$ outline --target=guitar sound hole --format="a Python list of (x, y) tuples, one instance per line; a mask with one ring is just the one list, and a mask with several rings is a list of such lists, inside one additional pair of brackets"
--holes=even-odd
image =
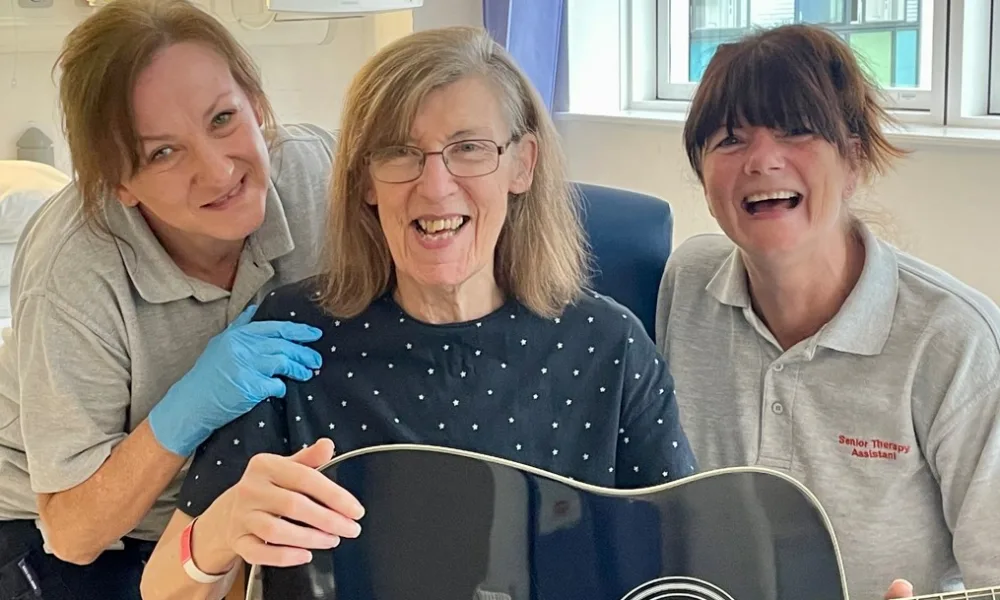
[(708, 582), (688, 577), (665, 577), (649, 581), (639, 586), (624, 596), (621, 600), (667, 600), (671, 599), (684, 600), (735, 600), (732, 596), (717, 586)]

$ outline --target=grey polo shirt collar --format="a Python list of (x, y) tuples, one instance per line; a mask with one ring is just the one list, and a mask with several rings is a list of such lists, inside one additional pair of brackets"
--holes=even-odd
[[(222, 289), (189, 277), (176, 265), (154, 235), (145, 219), (136, 208), (129, 208), (115, 200), (105, 203), (105, 214), (110, 231), (114, 236), (130, 279), (141, 297), (150, 304), (162, 304), (194, 296), (200, 302), (208, 302), (226, 297), (229, 293)], [(242, 269), (245, 258), (250, 258), (254, 264), (263, 265), (294, 250), (294, 243), (282, 204), (273, 183), (269, 179), (265, 208), (265, 217), (261, 227), (250, 236), (240, 261)]]
[[(837, 314), (814, 338), (813, 344), (841, 352), (862, 355), (878, 355), (888, 339), (892, 325), (898, 290), (898, 265), (895, 253), (876, 238), (866, 226), (859, 225), (858, 230), (863, 240), (866, 254), (864, 267), (857, 284)], [(746, 271), (739, 248), (735, 248), (716, 272), (706, 287), (706, 291), (722, 304), (742, 309), (749, 317), (752, 311)]]

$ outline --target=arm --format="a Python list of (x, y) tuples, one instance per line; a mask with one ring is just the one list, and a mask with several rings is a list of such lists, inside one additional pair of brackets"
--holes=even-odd
[[(177, 511), (145, 568), (141, 585), (144, 599), (220, 599), (232, 585), (233, 575), (245, 558), (255, 564), (287, 566), (305, 563), (312, 559), (309, 549), (330, 548), (338, 544), (340, 536), (355, 537), (361, 529), (353, 520), (361, 517), (360, 506), (355, 499), (315, 469), (332, 459), (334, 445), (325, 438), (290, 457), (284, 456), (287, 431), (282, 411), (269, 402), (260, 404), (252, 411), (214, 434), (196, 456), (181, 492)], [(228, 574), (216, 583), (199, 583), (188, 576), (180, 560), (180, 533), (196, 515), (191, 544), (192, 560), (199, 569), (208, 574)], [(287, 520), (292, 519), (305, 526), (294, 525)]]
[(625, 343), (623, 366), (623, 389), (621, 426), (624, 432), (619, 435), (616, 485), (620, 487), (640, 487), (676, 480), (692, 474), (698, 467), (680, 422), (679, 411), (675, 398), (673, 381), (666, 363), (637, 321), (633, 320)]
[[(33, 491), (39, 494), (39, 512), (49, 545), (58, 558), (77, 564), (91, 563), (101, 552), (136, 526), (180, 469), (189, 453), (186, 446), (204, 439), (213, 428), (227, 422), (269, 394), (283, 394), (284, 384), (271, 376), (275, 373), (294, 373), (307, 379), (320, 359), (318, 353), (267, 335), (283, 328), (286, 336), (297, 327), (291, 323), (256, 323), (253, 332), (245, 334), (242, 323), (215, 337), (194, 368), (176, 385), (132, 434), (125, 434), (127, 415), (132, 406), (130, 392), (131, 366), (124, 344), (88, 325), (86, 317), (69, 306), (41, 296), (27, 298), (19, 315), (17, 337), (22, 428)], [(250, 351), (262, 343), (272, 352), (265, 367), (238, 358), (236, 350)], [(159, 433), (154, 419), (159, 411)]]
[[(925, 456), (940, 483), (942, 504), (945, 520), (952, 532), (952, 548), (967, 589), (1000, 585), (1000, 513), (997, 509), (1000, 477), (1000, 378), (996, 377), (997, 370), (980, 365), (980, 373), (967, 378), (983, 378), (983, 386), (973, 390), (967, 385), (954, 384), (928, 434)], [(993, 377), (984, 377), (984, 373), (992, 373)]]
[(164, 449), (154, 438), (147, 422), (143, 421), (141, 425), (121, 443), (113, 448), (109, 457), (92, 476), (66, 491), (38, 496), (38, 507), (49, 545), (56, 556), (65, 561), (77, 564), (88, 564), (97, 558), (104, 549), (137, 526), (182, 467), (184, 459)]
[(672, 300), (673, 286), (675, 275), (671, 267), (670, 259), (665, 266), (658, 291), (654, 325), (655, 329), (655, 344), (662, 352), (666, 352), (666, 338)]
[[(266, 453), (286, 455), (287, 423), (275, 400), (259, 404), (246, 414), (215, 432), (196, 453), (178, 498), (178, 506), (144, 570), (141, 585), (142, 597), (146, 600), (159, 599), (222, 599), (230, 588), (242, 560), (229, 546), (225, 528), (227, 505), (227, 491), (240, 481), (253, 456)], [(201, 584), (190, 578), (183, 568), (180, 558), (180, 537), (183, 530), (195, 517), (199, 517), (192, 531), (192, 558), (197, 567), (207, 574), (227, 574), (222, 580), (212, 584)]]
[(142, 600), (164, 599), (191, 600), (222, 600), (233, 585), (240, 572), (239, 566), (242, 562), (223, 548), (221, 555), (213, 557), (205, 545), (217, 534), (204, 529), (210, 518), (207, 513), (195, 524), (192, 534), (192, 550), (194, 563), (203, 571), (212, 574), (226, 574), (221, 580), (212, 584), (200, 584), (190, 579), (180, 563), (180, 546), (179, 541), (181, 533), (194, 518), (176, 509), (160, 540), (170, 540), (162, 548), (158, 545), (144, 571), (140, 588)]
[(87, 325), (78, 317), (43, 296), (27, 297), (18, 317), (15, 344), (18, 355), (22, 429), (33, 491), (38, 493), (39, 512), (50, 548), (60, 559), (79, 564), (89, 563), (116, 540), (136, 526), (183, 464), (183, 459), (169, 454), (155, 442), (147, 425), (140, 426), (131, 436), (125, 433), (130, 397), (128, 388), (130, 363), (123, 344)]

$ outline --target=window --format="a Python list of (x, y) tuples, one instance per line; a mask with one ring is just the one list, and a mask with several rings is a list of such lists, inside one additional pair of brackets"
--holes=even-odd
[[(793, 23), (821, 24), (840, 35), (854, 50), (874, 78), (887, 92), (893, 109), (905, 111), (929, 112), (939, 104), (943, 110), (944, 61), (933, 61), (935, 53), (943, 54), (947, 44), (946, 20), (934, 17), (946, 14), (947, 0), (656, 0), (657, 79), (656, 98), (660, 100), (681, 101), (690, 99), (695, 87), (718, 45), (738, 39), (758, 29)], [(946, 4), (938, 9), (935, 13), (935, 3)]]
[[(644, 119), (662, 115), (674, 123), (682, 120), (699, 79), (718, 46), (760, 29), (791, 23), (821, 24), (844, 38), (886, 93), (891, 112), (919, 139), (1000, 139), (1000, 0), (617, 0), (567, 0), (565, 92), (568, 112)], [(997, 129), (983, 137), (981, 129)]]

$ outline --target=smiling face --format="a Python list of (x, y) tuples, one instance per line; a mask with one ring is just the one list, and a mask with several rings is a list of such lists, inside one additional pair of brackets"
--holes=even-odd
[(119, 187), (119, 198), (126, 206), (138, 206), (154, 231), (169, 246), (242, 241), (263, 223), (269, 168), (267, 148), (252, 101), (236, 82), (226, 61), (204, 45), (184, 42), (172, 45), (161, 51), (139, 77), (134, 92), (133, 104), (136, 130), (141, 141), (142, 164), (138, 171)]
[[(379, 220), (393, 260), (400, 289), (451, 290), (462, 288), (484, 297), (494, 293), (497, 287), (494, 272), (494, 259), (497, 242), (506, 219), (509, 194), (525, 193), (530, 187), (537, 150), (534, 137), (528, 134), (515, 141), (496, 94), (489, 84), (478, 78), (466, 78), (433, 91), (424, 99), (412, 124), (408, 145), (426, 152), (440, 152), (450, 145), (447, 155), (451, 172), (440, 154), (427, 155), (421, 176), (407, 183), (387, 183), (374, 176), (368, 202), (377, 207)], [(404, 154), (400, 149), (388, 156), (382, 148), (373, 155), (373, 174)], [(476, 176), (456, 176), (453, 172), (461, 174), (483, 171), (469, 166), (482, 161), (496, 171)], [(497, 146), (503, 151), (497, 159)]]
[(849, 162), (842, 157), (835, 146), (821, 137), (804, 131), (787, 133), (763, 127), (735, 127), (731, 135), (724, 126), (707, 140), (703, 162), (703, 184), (710, 211), (724, 231), (736, 245), (752, 256), (765, 257), (783, 254), (841, 237), (849, 222), (846, 201), (853, 192), (858, 177)]

